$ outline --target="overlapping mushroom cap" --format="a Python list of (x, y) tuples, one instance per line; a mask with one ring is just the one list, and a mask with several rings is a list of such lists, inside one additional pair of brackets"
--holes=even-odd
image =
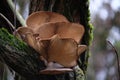
[(44, 24), (39, 27), (35, 29), (35, 34), (39, 34), (39, 38), (42, 39), (48, 39), (57, 34), (58, 36), (59, 34), (60, 38), (70, 38), (74, 39), (77, 43), (79, 43), (84, 33), (84, 27), (82, 25), (74, 23), (61, 22), (57, 22), (55, 23), (48, 23)]
[[(29, 45), (34, 48), (34, 49), (38, 51), (42, 50), (41, 47), (41, 46), (38, 41), (38, 40), (35, 39), (40, 37), (36, 35), (38, 35), (39, 34), (35, 34), (37, 29), (42, 25), (46, 24), (47, 23), (65, 22), (70, 22), (66, 19), (67, 18), (62, 15), (57, 13), (46, 11), (38, 11), (40, 12), (35, 12), (33, 13), (27, 18), (26, 23), (27, 26), (23, 27), (19, 27), (15, 32), (15, 36), (16, 35), (24, 41)], [(48, 31), (47, 33), (44, 33), (41, 35), (45, 34), (49, 35)], [(50, 29), (49, 31), (47, 27), (46, 29), (50, 32)], [(42, 32), (44, 32), (43, 30)]]
[[(65, 67), (75, 67), (73, 66), (77, 65), (77, 60), (80, 54), (86, 49), (86, 45), (77, 45), (80, 43), (84, 33), (84, 27), (82, 25), (74, 23), (70, 23), (65, 17), (57, 13), (41, 11), (40, 12), (36, 12), (29, 16), (26, 22), (27, 23), (27, 27), (22, 27), (18, 28), (16, 32), (19, 37), (23, 40), (29, 45), (32, 47), (42, 55), (48, 63), (53, 62), (57, 63)], [(60, 72), (69, 71), (69, 69), (67, 70), (62, 69), (64, 70)], [(47, 73), (45, 69), (43, 72)], [(57, 71), (56, 71), (57, 69), (55, 69), (56, 73)], [(59, 73), (59, 69), (58, 69), (58, 73)], [(55, 70), (51, 69), (52, 70), (54, 71)], [(49, 72), (48, 69), (47, 71)]]
[(79, 56), (86, 48), (86, 46), (84, 45), (78, 45), (78, 44), (74, 39), (70, 38), (60, 38), (59, 35), (54, 35), (51, 39), (47, 40), (41, 40), (41, 41), (45, 46), (46, 44), (47, 50), (46, 54), (49, 56), (46, 58), (48, 61), (49, 62), (56, 62), (64, 66), (65, 67), (72, 67), (78, 64), (76, 63), (78, 62), (76, 62)]
[(33, 13), (27, 18), (26, 23), (29, 28), (32, 28), (33, 31), (36, 27), (41, 27), (39, 26), (45, 23), (49, 23), (62, 22), (70, 22), (66, 19), (67, 18), (62, 15), (57, 13), (46, 11), (38, 11), (40, 12), (35, 12)]

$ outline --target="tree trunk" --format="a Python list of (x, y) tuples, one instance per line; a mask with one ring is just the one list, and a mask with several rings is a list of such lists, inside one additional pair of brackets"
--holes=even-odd
[[(75, 0), (77, 1), (71, 0), (31, 0), (30, 9), (30, 15), (32, 12), (39, 11), (47, 11), (56, 12), (62, 14), (67, 17), (68, 20), (72, 22), (79, 23), (83, 25), (84, 25), (85, 29), (85, 33), (84, 37), (82, 41), (83, 44), (89, 45), (91, 40), (90, 31), (91, 33), (92, 28), (89, 23), (89, 16), (90, 16), (88, 8), (89, 7), (89, 3), (88, 0)], [(87, 60), (87, 59), (85, 55), (86, 55), (88, 54), (83, 54), (81, 58), (83, 63), (84, 64), (80, 64), (81, 68), (85, 69), (84, 70), (85, 73), (87, 66), (86, 64)]]
[[(89, 51), (84, 52), (79, 59), (78, 62), (79, 67), (76, 67), (74, 71), (72, 72), (56, 75), (43, 75), (39, 74), (39, 71), (45, 68), (44, 62), (39, 60), (39, 54), (33, 49), (20, 40), (15, 37), (7, 32), (5, 29), (0, 29), (0, 59), (4, 62), (14, 70), (19, 73), (19, 74), (23, 76), (28, 80), (84, 80), (86, 72), (87, 66), (88, 61)], [(88, 10), (89, 5), (88, 0), (75, 0), (77, 1), (71, 0), (31, 0), (30, 3), (30, 15), (32, 12), (39, 11), (47, 11), (56, 12), (62, 14), (67, 17), (67, 19), (71, 22), (79, 23), (83, 25), (85, 28), (85, 33), (82, 42), (82, 44), (87, 44), (85, 45), (89, 46), (92, 38), (92, 28), (89, 23), (89, 8)]]
[[(90, 45), (92, 38), (92, 27), (89, 22), (90, 17), (89, 10), (89, 1), (87, 0), (31, 0), (30, 5), (30, 15), (32, 12), (41, 11), (47, 11), (56, 12), (62, 14), (67, 17), (67, 19), (71, 22), (79, 23), (83, 25), (84, 25), (85, 29), (85, 33), (83, 38), (82, 43), (87, 45), (88, 46)], [(81, 68), (84, 73), (86, 72), (88, 60), (89, 55), (89, 51), (86, 51), (84, 54), (83, 53), (79, 59), (78, 64), (80, 68)], [(80, 79), (81, 78), (77, 79), (80, 80)], [(69, 75), (68, 77), (70, 77)], [(66, 80), (68, 80), (67, 78)]]

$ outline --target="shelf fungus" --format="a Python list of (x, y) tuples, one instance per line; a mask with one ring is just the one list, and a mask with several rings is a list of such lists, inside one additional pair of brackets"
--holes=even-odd
[(77, 65), (77, 61), (80, 55), (86, 50), (87, 46), (85, 45), (80, 44), (84, 33), (84, 28), (82, 25), (75, 23), (71, 23), (63, 16), (57, 13), (41, 11), (40, 12), (36, 12), (32, 14), (28, 17), (27, 22), (26, 20), (27, 26), (25, 27), (19, 27), (16, 31), (16, 35), (24, 41), (30, 46), (40, 53), (40, 59), (44, 61), (46, 65), (46, 69), (40, 71), (40, 74), (58, 74), (66, 72), (72, 71), (72, 68)]

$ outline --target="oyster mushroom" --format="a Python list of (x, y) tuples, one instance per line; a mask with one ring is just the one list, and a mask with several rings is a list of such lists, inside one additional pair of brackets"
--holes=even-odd
[(35, 27), (40, 27), (40, 25), (51, 22), (53, 23), (58, 22), (70, 22), (66, 19), (67, 18), (62, 15), (58, 13), (51, 12), (45, 11), (38, 11), (40, 12), (35, 12), (30, 15), (27, 19), (26, 22), (27, 26), (33, 29), (33, 31)]
[(35, 33), (39, 34), (39, 38), (42, 39), (48, 39), (52, 37), (53, 35), (57, 34), (62, 38), (70, 38), (74, 39), (78, 44), (80, 42), (82, 37), (83, 37), (84, 31), (84, 27), (82, 25), (74, 23), (59, 22), (55, 22), (57, 23), (47, 23), (43, 25), (42, 25), (38, 28), (36, 28), (36, 32)]
[(15, 32), (15, 34), (18, 38), (23, 40), (25, 42), (30, 46), (36, 50), (39, 51), (38, 45), (39, 47), (39, 45), (35, 37), (34, 36), (33, 30), (27, 27), (19, 27)]
[(33, 30), (29, 29), (31, 28), (25, 27), (20, 27), (14, 32), (15, 36), (16, 36), (26, 42), (28, 40), (26, 38), (27, 34), (33, 34)]
[(46, 57), (45, 57), (47, 61), (46, 60), (47, 64), (47, 68), (44, 70), (40, 71), (41, 74), (59, 74), (65, 72), (72, 71), (71, 67), (73, 67), (77, 65), (77, 60), (82, 52), (86, 50), (87, 46), (86, 48), (86, 45), (78, 45), (75, 40), (74, 40), (70, 38), (61, 38), (57, 35), (54, 35), (51, 39), (45, 40), (41, 40), (42, 43), (46, 45), (48, 42), (49, 44), (47, 46), (49, 45), (49, 47), (47, 47), (47, 51), (48, 49), (47, 53), (43, 54), (48, 56)]
[[(45, 54), (49, 57), (45, 58), (49, 61), (47, 62), (56, 62), (64, 66), (65, 67), (72, 67), (76, 65), (78, 63), (76, 62), (81, 53), (86, 50), (87, 46), (86, 48), (86, 45), (78, 45), (74, 39), (68, 38), (63, 38), (61, 39), (58, 35), (54, 35), (49, 41), (48, 39), (49, 43), (49, 47), (47, 49), (47, 53)], [(45, 41), (46, 43), (46, 40), (41, 41), (44, 42)]]
[(27, 27), (21, 27), (16, 30), (15, 34), (29, 45), (32, 47), (41, 54), (40, 59), (44, 60), (46, 64), (47, 68), (44, 70), (40, 71), (41, 74), (59, 74), (65, 72), (72, 71), (71, 67), (73, 67), (77, 65), (77, 60), (81, 53), (87, 49), (86, 45), (78, 45), (78, 43), (80, 43), (84, 33), (84, 28), (82, 25), (74, 23), (69, 23), (69, 21), (63, 16), (57, 13), (43, 11), (39, 11), (34, 13), (29, 16), (26, 22), (27, 23)]

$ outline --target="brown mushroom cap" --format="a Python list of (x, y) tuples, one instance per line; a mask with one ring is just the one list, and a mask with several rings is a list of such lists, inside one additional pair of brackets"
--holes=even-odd
[(82, 37), (84, 33), (84, 27), (82, 25), (74, 23), (59, 22), (55, 22), (57, 23), (49, 23), (41, 25), (38, 29), (37, 27), (35, 31), (38, 35), (39, 34), (40, 39), (46, 39), (50, 38), (54, 35), (57, 34), (62, 38), (70, 38), (74, 39), (78, 44), (80, 42)]
[(58, 13), (51, 12), (45, 11), (38, 11), (40, 12), (35, 12), (30, 15), (26, 21), (27, 26), (31, 28), (39, 27), (40, 25), (45, 23), (52, 22), (69, 22), (64, 16)]
[(57, 37), (55, 37), (51, 40), (50, 45), (48, 51), (48, 61), (50, 62), (54, 61), (52, 62), (56, 62), (64, 66), (65, 67), (72, 67), (76, 65), (77, 63), (76, 62), (77, 58), (76, 54), (77, 56), (76, 52), (77, 54), (76, 50), (77, 52), (77, 43), (72, 39), (60, 39), (60, 38), (56, 36)]
[(35, 37), (33, 36), (33, 32), (30, 28), (26, 27), (20, 27), (17, 29), (15, 34), (25, 42), (30, 46), (34, 48), (34, 49), (38, 51), (39, 50)]
[(74, 40), (70, 38), (61, 38), (57, 35), (54, 35), (51, 39), (45, 40), (41, 40), (42, 43), (46, 45), (48, 43), (47, 47), (48, 46), (46, 50), (47, 50), (47, 54), (46, 52), (43, 56), (47, 55), (46, 56), (48, 57), (44, 57), (49, 61), (47, 62), (56, 62), (64, 66), (65, 67), (72, 67), (78, 64), (76, 63), (78, 62), (76, 62), (79, 56), (86, 48), (87, 47), (83, 45), (78, 47), (78, 45), (75, 40)]
[(15, 31), (15, 35), (23, 40), (25, 40), (26, 34), (30, 34), (29, 33), (33, 34), (33, 32), (30, 28), (26, 27), (20, 27)]

